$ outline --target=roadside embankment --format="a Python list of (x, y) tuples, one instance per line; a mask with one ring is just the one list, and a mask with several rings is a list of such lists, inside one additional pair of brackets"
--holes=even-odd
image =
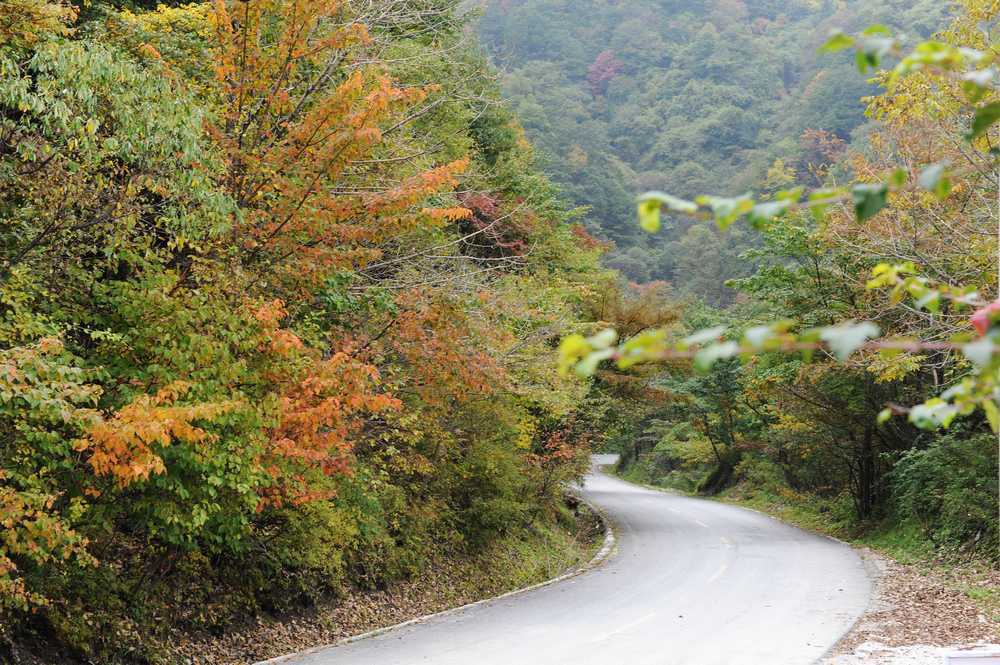
[(341, 641), (350, 637), (493, 597), (546, 581), (588, 564), (605, 541), (605, 526), (600, 516), (582, 502), (574, 507), (575, 523), (555, 526), (534, 526), (521, 533), (509, 536), (476, 553), (442, 554), (435, 558), (419, 576), (377, 591), (351, 590), (306, 611), (278, 617), (262, 617), (222, 635), (178, 635), (170, 649), (174, 662), (186, 665), (243, 665)]

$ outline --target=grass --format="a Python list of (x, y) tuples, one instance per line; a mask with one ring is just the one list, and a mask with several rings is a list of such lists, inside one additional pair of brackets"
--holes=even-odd
[[(599, 521), (585, 506), (581, 506), (581, 515), (577, 518), (563, 514), (558, 524), (535, 523), (525, 534), (500, 540), (473, 562), (480, 570), (487, 569), (496, 576), (501, 585), (510, 589), (520, 588), (548, 580), (590, 561), (602, 543), (603, 532)], [(575, 519), (576, 524), (568, 523)]]

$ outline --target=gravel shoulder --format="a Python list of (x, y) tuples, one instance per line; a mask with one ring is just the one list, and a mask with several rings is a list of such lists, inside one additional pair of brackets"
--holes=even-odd
[(1000, 642), (1000, 621), (962, 590), (991, 584), (998, 588), (998, 573), (969, 568), (954, 567), (938, 571), (929, 570), (925, 566), (899, 563), (867, 549), (860, 549), (875, 581), (872, 603), (869, 609), (820, 665), (940, 665), (945, 654), (959, 650), (983, 648)]

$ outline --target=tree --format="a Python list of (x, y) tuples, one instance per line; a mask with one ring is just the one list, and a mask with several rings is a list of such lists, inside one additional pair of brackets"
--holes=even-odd
[[(707, 329), (672, 344), (663, 332), (634, 337), (615, 348), (613, 334), (566, 339), (563, 346), (564, 368), (583, 360), (577, 369), (585, 374), (605, 360), (616, 359), (622, 369), (650, 359), (694, 358), (695, 366), (705, 372), (730, 357), (804, 351), (807, 360), (818, 350), (847, 363), (860, 351), (858, 364), (868, 372), (862, 381), (847, 380), (846, 387), (865, 386), (863, 394), (847, 394), (842, 406), (887, 404), (876, 420), (863, 417), (858, 464), (850, 467), (858, 515), (867, 516), (878, 501), (876, 438), (885, 442), (893, 415), (907, 414), (910, 425), (929, 430), (948, 427), (959, 417), (983, 418), (997, 432), (1000, 428), (995, 392), (1000, 364), (996, 348), (994, 320), (1000, 307), (986, 302), (981, 294), (995, 288), (997, 255), (993, 246), (971, 263), (952, 254), (948, 236), (961, 236), (996, 212), (966, 215), (941, 235), (917, 232), (916, 239), (898, 248), (897, 224), (910, 224), (910, 215), (928, 215), (932, 220), (947, 218), (951, 192), (996, 187), (996, 167), (990, 146), (1000, 114), (994, 110), (994, 74), (987, 50), (989, 36), (971, 27), (994, 10), (972, 0), (940, 41), (925, 42), (901, 57), (896, 68), (880, 76), (888, 92), (871, 106), (897, 140), (914, 123), (933, 118), (944, 130), (933, 148), (912, 137), (896, 143), (920, 151), (919, 166), (893, 167), (893, 160), (874, 168), (866, 158), (855, 158), (856, 181), (852, 187), (827, 187), (804, 196), (801, 188), (776, 192), (772, 198), (699, 196), (693, 202), (658, 192), (640, 198), (639, 211), (642, 227), (652, 231), (659, 229), (661, 209), (711, 219), (722, 229), (743, 218), (766, 232), (784, 234), (810, 212), (840, 251), (837, 280), (854, 285), (845, 314), (875, 318), (881, 323), (845, 321), (810, 328), (790, 320), (743, 330), (737, 339), (725, 339), (726, 328)], [(860, 71), (879, 67), (883, 57), (900, 49), (884, 26), (873, 26), (856, 38), (837, 32), (823, 48), (829, 52), (853, 48)], [(933, 375), (935, 391), (922, 402), (908, 408), (889, 401), (881, 385), (897, 383), (923, 369)], [(972, 126), (964, 135), (963, 155), (972, 155), (971, 163), (952, 169), (946, 155), (958, 126), (967, 122)], [(786, 270), (793, 291), (803, 282), (822, 280), (818, 263), (814, 274)], [(836, 405), (791, 389), (801, 401), (825, 411)], [(891, 290), (889, 305), (901, 309), (883, 308), (872, 291)], [(779, 267), (750, 284), (761, 285), (783, 272)], [(836, 384), (819, 391), (828, 397), (845, 391)], [(872, 144), (877, 152), (884, 137), (876, 133)]]

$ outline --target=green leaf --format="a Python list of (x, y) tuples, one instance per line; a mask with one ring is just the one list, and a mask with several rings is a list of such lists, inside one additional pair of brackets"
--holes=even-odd
[(819, 53), (835, 53), (852, 48), (856, 42), (854, 38), (838, 30), (832, 31), (829, 39), (819, 49)]
[(872, 322), (863, 322), (859, 323), (848, 323), (820, 329), (820, 338), (840, 361), (845, 361), (859, 348), (871, 339), (877, 338), (880, 334), (880, 328)]
[(861, 74), (865, 74), (870, 69), (877, 69), (879, 65), (879, 59), (874, 55), (861, 50), (857, 50), (855, 57), (856, 65)]
[(809, 209), (813, 217), (818, 221), (822, 220), (829, 205), (834, 203), (840, 198), (846, 195), (849, 191), (845, 188), (821, 188), (810, 193), (807, 200), (810, 202)]
[(851, 190), (857, 220), (862, 223), (873, 217), (887, 205), (888, 191), (888, 186), (881, 183), (855, 185)]
[(988, 337), (983, 337), (962, 347), (963, 354), (977, 367), (981, 369), (987, 367), (991, 364), (995, 350), (995, 346), (993, 340)]
[(748, 194), (738, 198), (728, 198), (709, 196), (702, 196), (697, 199), (698, 204), (708, 207), (712, 210), (716, 223), (721, 230), (725, 230), (740, 217), (750, 212), (754, 207), (754, 202)]
[(981, 50), (968, 47), (960, 47), (956, 50), (960, 53), (963, 64), (967, 63), (971, 65), (976, 66), (985, 63), (991, 58), (991, 54)]
[(982, 407), (990, 426), (994, 433), (1000, 433), (1000, 412), (995, 401), (988, 398), (982, 402)]
[(906, 170), (902, 168), (898, 168), (893, 171), (890, 180), (891, 185), (898, 188), (904, 186), (908, 180), (908, 174)]
[(721, 360), (729, 359), (737, 355), (740, 349), (739, 345), (730, 341), (711, 345), (706, 347), (697, 353), (694, 359), (694, 366), (697, 371), (705, 373), (709, 372), (715, 364)]
[(885, 26), (881, 24), (872, 24), (864, 30), (861, 34), (865, 36), (891, 36), (891, 31)]
[(642, 229), (649, 233), (658, 233), (661, 227), (661, 204), (654, 200), (639, 201), (638, 208), (639, 224)]
[(946, 173), (948, 162), (940, 162), (929, 166), (923, 170), (918, 178), (918, 183), (920, 187), (931, 192), (940, 200), (942, 200), (947, 197), (951, 190), (951, 182)]
[(941, 296), (940, 292), (935, 290), (929, 291), (915, 302), (916, 307), (920, 309), (926, 309), (931, 313), (936, 314), (940, 312)]
[(724, 326), (720, 326), (698, 331), (683, 340), (682, 345), (684, 348), (701, 345), (709, 342), (713, 342), (721, 338), (727, 332), (728, 328)]
[(995, 81), (996, 81), (998, 73), (996, 67), (990, 67), (986, 69), (975, 70), (964, 73), (961, 78), (963, 79), (962, 88), (969, 102), (973, 104), (979, 103), (993, 87)]
[(865, 73), (869, 69), (878, 69), (884, 57), (890, 54), (896, 43), (891, 37), (880, 37), (867, 35), (863, 43), (862, 49), (857, 52), (856, 63), (861, 73)]
[(748, 220), (753, 227), (759, 229), (765, 227), (768, 222), (785, 214), (792, 205), (792, 201), (788, 200), (760, 203), (756, 205), (749, 211)]
[(909, 421), (920, 429), (930, 430), (949, 426), (959, 412), (958, 408), (939, 399), (932, 399), (923, 404), (915, 406), (910, 410)]
[(823, 202), (825, 201), (832, 202), (847, 193), (847, 188), (822, 188), (811, 191), (807, 199), (811, 202)]
[(762, 349), (767, 342), (775, 337), (776, 333), (771, 326), (759, 326), (747, 330), (744, 336), (746, 343), (753, 348), (758, 350)]
[(940, 395), (940, 399), (947, 401), (954, 401), (958, 399), (963, 399), (969, 396), (974, 387), (974, 383), (967, 378), (948, 389)]
[(639, 197), (639, 202), (655, 201), (666, 207), (670, 211), (688, 214), (693, 214), (697, 212), (698, 208), (697, 204), (659, 191), (655, 191), (646, 193)]
[(805, 190), (801, 185), (790, 189), (778, 191), (774, 194), (774, 198), (779, 201), (798, 202), (802, 197)]
[(662, 329), (656, 329), (643, 332), (628, 339), (619, 349), (618, 368), (627, 369), (635, 365), (655, 358), (657, 354), (665, 350), (666, 330)]
[(585, 340), (595, 349), (606, 349), (616, 344), (619, 337), (617, 331), (610, 329), (606, 329)]
[(564, 374), (580, 360), (593, 350), (588, 341), (582, 335), (576, 334), (565, 337), (560, 344), (558, 351), (560, 372)]
[(969, 140), (973, 140), (983, 135), (995, 124), (1000, 120), (1000, 102), (994, 102), (977, 108), (973, 119), (971, 129), (967, 137)]
[(886, 408), (879, 413), (877, 417), (877, 423), (881, 425), (886, 423), (891, 420), (894, 414), (893, 410), (889, 408)]
[(616, 353), (616, 349), (603, 349), (605, 350), (595, 351), (589, 354), (577, 364), (575, 372), (582, 378), (587, 378), (594, 375), (600, 363), (613, 357)]

